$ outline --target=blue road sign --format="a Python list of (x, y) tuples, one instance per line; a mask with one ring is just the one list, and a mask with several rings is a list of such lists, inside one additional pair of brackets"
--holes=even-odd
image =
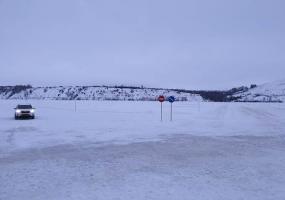
[(170, 96), (169, 98), (168, 96), (168, 100), (171, 104), (172, 103), (175, 101), (175, 97), (174, 96)]

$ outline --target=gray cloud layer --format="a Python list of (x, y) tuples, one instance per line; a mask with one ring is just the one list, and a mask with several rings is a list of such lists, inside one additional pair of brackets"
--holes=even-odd
[(170, 0), (75, 0), (51, 0), (47, 1), (33, 0), (0, 0), (0, 84), (5, 85), (10, 84), (29, 83), (35, 85), (84, 85), (107, 84), (143, 84), (147, 86), (200, 89), (221, 89), (243, 84), (258, 83), (285, 78), (285, 11), (285, 1), (281, 0)]

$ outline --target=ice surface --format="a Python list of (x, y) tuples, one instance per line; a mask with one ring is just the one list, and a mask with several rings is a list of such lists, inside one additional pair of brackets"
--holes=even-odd
[[(0, 199), (10, 200), (41, 199), (77, 199), (81, 200), (90, 199), (188, 199), (202, 200), (207, 199), (215, 200), (232, 199), (268, 199), (281, 200), (285, 199), (284, 187), (285, 183), (285, 104), (211, 103), (203, 103), (177, 102), (173, 104), (173, 122), (169, 121), (170, 103), (164, 103), (164, 121), (160, 123), (160, 106), (158, 102), (82, 101), (76, 101), (76, 112), (74, 101), (25, 101), (0, 101)], [(13, 109), (17, 103), (31, 103), (36, 109), (37, 116), (35, 120), (13, 120)]]

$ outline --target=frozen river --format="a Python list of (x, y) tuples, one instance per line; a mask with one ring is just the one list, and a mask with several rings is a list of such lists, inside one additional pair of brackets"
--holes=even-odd
[(210, 103), (173, 103), (173, 122), (169, 121), (170, 103), (164, 103), (164, 121), (160, 122), (160, 105), (156, 102), (114, 102), (80, 101), (76, 103), (72, 101), (31, 101), (36, 108), (36, 120), (13, 120), (13, 109), (17, 103), (27, 103), (23, 101), (0, 101), (0, 200), (10, 200), (57, 199), (61, 200), (70, 199), (78, 200), (91, 199), (120, 199), (124, 200), (133, 199), (146, 199), (225, 200), (232, 199), (285, 200), (285, 104)]

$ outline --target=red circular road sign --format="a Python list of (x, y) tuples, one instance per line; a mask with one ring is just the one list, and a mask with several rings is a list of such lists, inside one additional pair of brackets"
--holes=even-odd
[(161, 95), (161, 96), (158, 97), (158, 101), (162, 103), (163, 102), (165, 101), (165, 97)]

